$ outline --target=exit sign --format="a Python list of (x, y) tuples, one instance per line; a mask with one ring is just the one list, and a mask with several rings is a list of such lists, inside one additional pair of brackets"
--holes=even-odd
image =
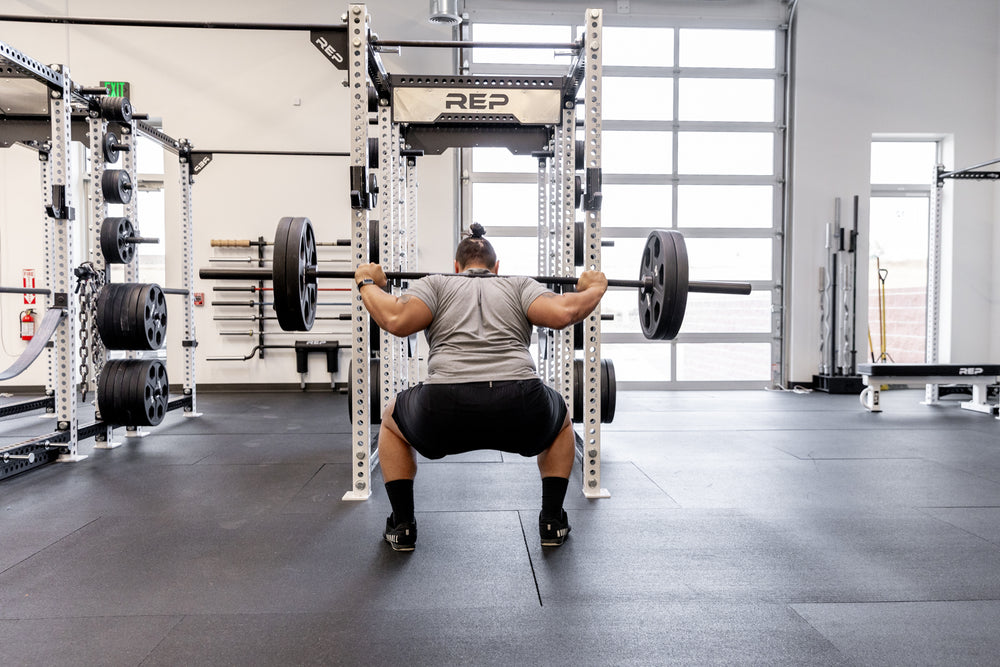
[(105, 87), (108, 91), (108, 96), (115, 97), (121, 97), (130, 98), (130, 85), (128, 82), (102, 81), (101, 86)]

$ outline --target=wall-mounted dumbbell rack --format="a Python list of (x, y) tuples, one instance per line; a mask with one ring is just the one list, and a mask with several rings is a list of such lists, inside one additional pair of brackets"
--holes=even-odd
[[(352, 258), (356, 266), (369, 261), (368, 240), (371, 213), (378, 205), (382, 262), (389, 271), (415, 264), (415, 161), (418, 154), (439, 154), (444, 148), (495, 145), (550, 154), (539, 163), (539, 269), (565, 277), (575, 275), (576, 131), (577, 92), (584, 91), (585, 183), (584, 268), (601, 269), (601, 66), (602, 10), (588, 9), (582, 42), (546, 48), (572, 48), (577, 54), (566, 77), (482, 77), (389, 75), (384, 68), (378, 52), (400, 46), (458, 48), (474, 47), (474, 42), (436, 42), (379, 40), (372, 35), (366, 5), (350, 4), (344, 18), (344, 31), (323, 31), (324, 49), (340, 56), (329, 60), (347, 73), (351, 104), (349, 119)], [(365, 500), (371, 493), (371, 467), (377, 459), (371, 441), (372, 410), (370, 319), (355, 288), (352, 309), (352, 359), (348, 387), (352, 416), (352, 464), (356, 470), (345, 500)], [(589, 497), (605, 497), (609, 493), (601, 487), (600, 464), (601, 395), (600, 314), (598, 309), (584, 322), (584, 356), (582, 366), (583, 436), (584, 494)], [(572, 410), (574, 398), (573, 330), (545, 334), (542, 374), (563, 394)], [(379, 339), (379, 406), (384, 406), (394, 393), (415, 381), (413, 356), (406, 364), (404, 342)], [(379, 160), (377, 189), (369, 171), (371, 100), (377, 99)], [(518, 96), (509, 107), (494, 109), (464, 102), (486, 100), (491, 93), (506, 106), (514, 89)], [(459, 111), (452, 108), (454, 100), (460, 100)]]
[[(73, 251), (79, 222), (75, 203), (81, 199), (70, 156), (71, 141), (88, 142), (94, 157), (91, 162), (92, 175), (91, 227), (87, 236), (91, 264), (105, 269), (100, 250), (100, 232), (106, 213), (101, 185), (106, 169), (103, 154), (108, 119), (102, 116), (101, 101), (108, 99), (104, 88), (86, 88), (73, 83), (65, 66), (46, 66), (9, 45), (0, 42), (0, 85), (7, 109), (0, 131), (0, 148), (21, 145), (38, 151), (43, 209), (43, 259), (47, 288), (38, 292), (47, 299), (47, 309), (62, 314), (51, 337), (51, 347), (45, 350), (49, 372), (46, 387), (56, 422), (56, 431), (0, 448), (0, 479), (52, 461), (78, 461), (85, 457), (78, 452), (78, 441), (91, 437), (109, 439), (111, 425), (99, 419), (82, 426), (79, 419), (79, 400), (75, 380), (83, 357), (79, 347), (81, 302), (74, 283)], [(114, 142), (126, 155), (124, 166), (135, 184), (134, 137), (139, 131), (178, 155), (181, 163), (182, 227), (185, 239), (182, 292), (187, 294), (184, 345), (186, 349), (184, 396), (170, 403), (168, 409), (184, 408), (186, 414), (196, 415), (195, 404), (193, 301), (191, 291), (193, 280), (190, 187), (190, 145), (177, 141), (141, 121), (130, 118), (128, 130)], [(89, 328), (94, 319), (92, 300), (84, 317)], [(96, 370), (87, 374), (87, 390), (94, 388)], [(94, 355), (88, 342), (86, 362), (93, 363)], [(102, 363), (105, 357), (104, 348), (97, 348), (96, 356)], [(134, 220), (135, 208), (125, 214)]]

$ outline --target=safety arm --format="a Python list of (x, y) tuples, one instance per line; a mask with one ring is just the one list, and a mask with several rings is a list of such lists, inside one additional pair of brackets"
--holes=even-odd
[(376, 285), (371, 284), (360, 287), (360, 292), (364, 306), (381, 329), (397, 337), (405, 337), (422, 330), (429, 326), (432, 320), (432, 313), (428, 306), (418, 298), (407, 295), (397, 296), (384, 291)]
[(547, 293), (536, 298), (529, 307), (527, 311), (527, 318), (533, 325), (553, 329), (561, 329), (581, 321), (587, 317), (599, 303), (605, 291), (601, 286), (593, 286), (582, 291), (561, 294)]

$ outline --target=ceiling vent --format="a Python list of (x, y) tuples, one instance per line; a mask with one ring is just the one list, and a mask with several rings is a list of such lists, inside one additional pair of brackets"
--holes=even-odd
[(458, 0), (430, 0), (430, 12), (428, 20), (432, 23), (439, 25), (456, 25), (461, 22), (461, 18), (458, 7)]

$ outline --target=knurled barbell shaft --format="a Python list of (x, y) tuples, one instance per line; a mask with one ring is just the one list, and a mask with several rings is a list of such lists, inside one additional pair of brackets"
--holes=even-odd
[[(203, 279), (232, 279), (265, 280), (271, 278), (272, 272), (264, 268), (226, 269), (204, 268), (199, 271), (199, 277)], [(751, 284), (743, 282), (704, 281), (690, 281), (688, 285), (688, 292), (724, 294), (747, 295), (751, 293)], [(308, 267), (303, 274), (306, 282), (314, 282), (318, 279), (352, 279), (355, 272), (348, 271), (324, 270)], [(608, 280), (608, 287), (645, 289), (651, 287), (651, 280)], [(531, 278), (543, 284), (556, 285), (574, 285), (578, 282), (576, 277), (536, 276)], [(386, 277), (389, 281), (414, 280), (435, 274), (420, 272), (385, 272)]]

